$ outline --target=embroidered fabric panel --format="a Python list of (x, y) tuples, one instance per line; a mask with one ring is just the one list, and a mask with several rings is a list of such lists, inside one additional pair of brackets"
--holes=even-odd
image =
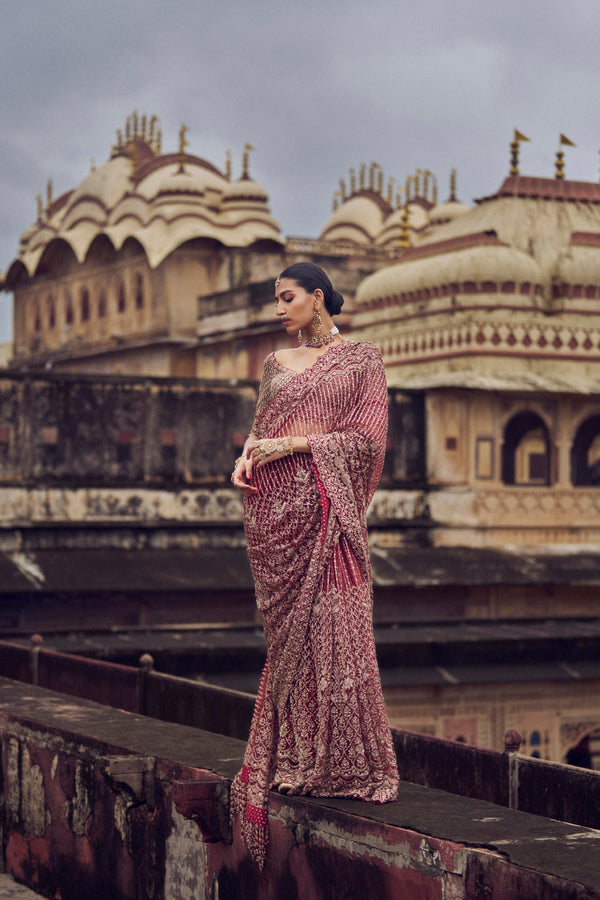
[(398, 775), (379, 678), (372, 627), (372, 594), (365, 514), (382, 469), (387, 421), (387, 391), (381, 355), (372, 344), (345, 342), (329, 349), (307, 372), (295, 373), (280, 366), (272, 354), (266, 361), (253, 431), (256, 437), (307, 435), (312, 453), (286, 456), (254, 471), (258, 494), (245, 499), (244, 518), (249, 558), (255, 582), (257, 604), (262, 613), (268, 654), (256, 704), (243, 772), (235, 779), (232, 791), (232, 814), (240, 816), (245, 840), (258, 863), (264, 863), (268, 833), (255, 810), (266, 810), (270, 783), (286, 782), (288, 792), (321, 796), (349, 796), (381, 803), (396, 797)]

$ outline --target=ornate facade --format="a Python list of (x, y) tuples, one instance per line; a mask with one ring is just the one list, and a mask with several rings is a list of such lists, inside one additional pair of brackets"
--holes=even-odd
[[(515, 162), (499, 190), (470, 208), (457, 200), (454, 175), (448, 201), (440, 203), (434, 174), (420, 169), (400, 187), (373, 163), (340, 180), (332, 213), (317, 239), (285, 238), (270, 213), (268, 193), (249, 176), (249, 147), (244, 152), (241, 177), (233, 182), (228, 160), (223, 169), (188, 153), (184, 128), (177, 153), (163, 153), (156, 122), (133, 115), (106, 164), (92, 171), (78, 188), (40, 204), (37, 222), (23, 235), (19, 252), (5, 276), (2, 287), (15, 295), (14, 368), (95, 373), (257, 380), (266, 354), (288, 343), (273, 317), (273, 277), (293, 260), (310, 259), (324, 266), (347, 301), (339, 324), (345, 333), (380, 345), (391, 386), (423, 402), (425, 448), (421, 471), (407, 479), (394, 468), (396, 486), (412, 481), (390, 499), (383, 490), (376, 501), (392, 522), (394, 504), (415, 507), (406, 524), (390, 527), (379, 550), (409, 549), (422, 520), (428, 523), (420, 532), (433, 556), (440, 548), (505, 549), (531, 562), (531, 578), (519, 591), (507, 582), (483, 586), (463, 616), (497, 620), (598, 617), (598, 595), (594, 571), (571, 595), (534, 572), (541, 554), (560, 568), (562, 559), (596, 551), (600, 538), (600, 298), (600, 184), (566, 180), (561, 159), (554, 178), (522, 177)], [(489, 745), (511, 726), (540, 738), (547, 758), (561, 759), (580, 737), (600, 726), (600, 709), (593, 691), (577, 690), (569, 707), (567, 686), (522, 685), (508, 703), (499, 695), (507, 684), (494, 690), (464, 684), (425, 689), (415, 705), (390, 686), (388, 698), (394, 722)]]

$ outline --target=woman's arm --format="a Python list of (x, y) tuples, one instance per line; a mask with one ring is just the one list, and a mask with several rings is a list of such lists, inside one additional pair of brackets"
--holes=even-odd
[(248, 483), (252, 480), (252, 473), (254, 468), (258, 468), (292, 453), (311, 453), (309, 442), (305, 436), (287, 436), (275, 439), (258, 439), (251, 433), (245, 442), (242, 454), (236, 461), (234, 471), (231, 478), (233, 485), (247, 495), (257, 493), (257, 488)]

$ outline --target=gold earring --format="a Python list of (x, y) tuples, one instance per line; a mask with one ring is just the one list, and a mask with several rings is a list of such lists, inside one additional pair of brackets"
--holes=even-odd
[(312, 327), (315, 334), (320, 334), (322, 330), (323, 322), (318, 308), (315, 308), (313, 314)]
[(302, 344), (302, 334), (301, 329), (299, 329), (297, 337), (298, 339), (298, 344)]

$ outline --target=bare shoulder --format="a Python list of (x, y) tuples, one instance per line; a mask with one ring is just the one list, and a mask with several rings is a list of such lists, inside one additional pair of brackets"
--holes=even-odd
[(283, 365), (288, 365), (298, 359), (302, 348), (285, 348), (274, 351), (274, 356), (277, 361), (278, 362)]

